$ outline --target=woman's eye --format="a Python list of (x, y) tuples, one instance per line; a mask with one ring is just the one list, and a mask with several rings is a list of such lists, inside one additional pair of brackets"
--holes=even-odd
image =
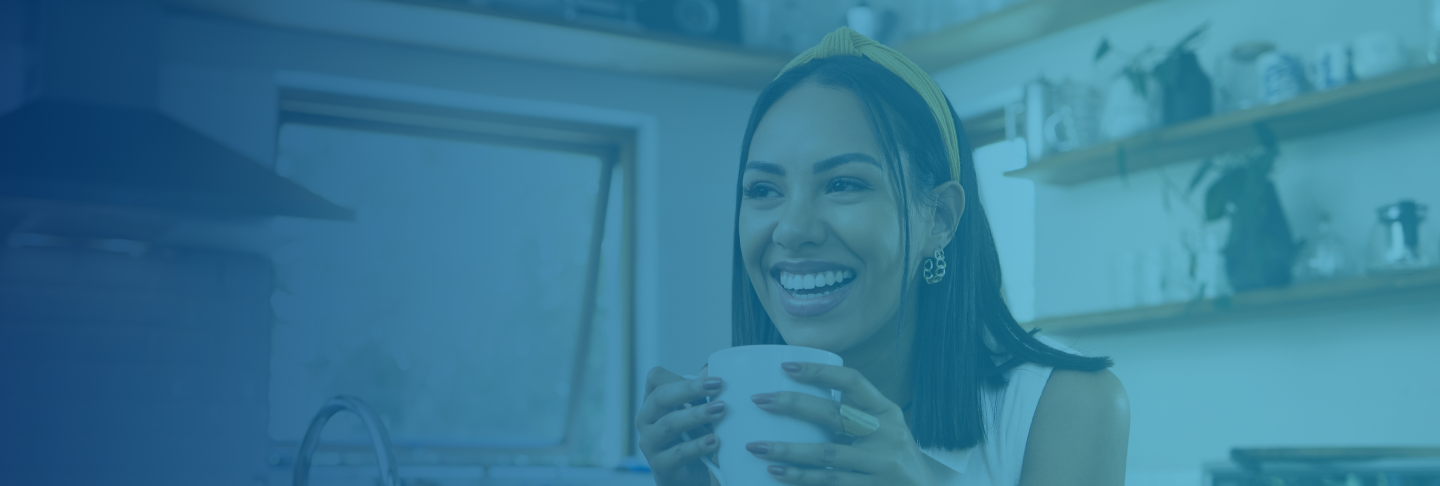
[(848, 178), (840, 178), (830, 182), (827, 187), (827, 192), (831, 193), (836, 192), (854, 191), (866, 189), (867, 187), (863, 182)]
[(754, 183), (747, 187), (744, 193), (747, 198), (763, 198), (778, 197), (781, 195), (772, 185), (765, 183)]

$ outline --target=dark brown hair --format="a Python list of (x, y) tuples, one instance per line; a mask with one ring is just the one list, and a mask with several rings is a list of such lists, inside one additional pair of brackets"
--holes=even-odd
[[(1093, 371), (1112, 366), (1109, 358), (1080, 356), (1060, 351), (1040, 342), (1016, 322), (1002, 296), (1001, 272), (995, 243), (980, 200), (971, 150), (959, 119), (952, 116), (961, 146), (960, 181), (966, 195), (966, 207), (955, 236), (945, 248), (949, 272), (939, 284), (912, 287), (913, 278), (904, 278), (902, 293), (918, 292), (919, 304), (913, 358), (911, 417), (912, 433), (921, 447), (959, 450), (984, 442), (985, 428), (982, 410), (982, 387), (1004, 387), (1003, 373), (1026, 361), (1066, 369)], [(885, 153), (890, 179), (900, 197), (906, 268), (914, 267), (909, 250), (909, 210), (913, 191), (926, 203), (932, 188), (952, 179), (949, 161), (935, 120), (924, 100), (898, 76), (864, 57), (838, 56), (809, 62), (778, 77), (762, 91), (752, 111), (743, 140), (740, 168), (742, 178), (755, 128), (774, 103), (797, 86), (812, 84), (843, 89), (855, 94), (867, 111), (870, 125)], [(736, 226), (732, 294), (732, 345), (785, 344), (763, 307), (745, 268), (739, 243), (738, 218), (742, 188), (737, 180)], [(909, 164), (900, 164), (900, 153), (906, 154)]]

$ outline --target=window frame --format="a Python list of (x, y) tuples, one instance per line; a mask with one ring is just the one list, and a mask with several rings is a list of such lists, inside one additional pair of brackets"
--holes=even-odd
[[(579, 331), (576, 343), (563, 439), (554, 446), (523, 448), (460, 447), (435, 445), (394, 445), (398, 462), (431, 466), (566, 466), (577, 445), (578, 417), (587, 375), (585, 364), (594, 339), (601, 255), (607, 218), (620, 217), (619, 254), (620, 307), (618, 363), (621, 389), (616, 391), (621, 406), (619, 440), (598, 444), (601, 448), (616, 448), (618, 459), (633, 455), (635, 435), (633, 420), (636, 393), (635, 320), (635, 196), (637, 131), (633, 128), (393, 100), (286, 87), (278, 93), (276, 139), (286, 124), (299, 124), (565, 152), (595, 156), (603, 163), (590, 243)], [(350, 458), (370, 454), (370, 444), (322, 444), (318, 451), (341, 453), (341, 466), (351, 466)], [(292, 465), (299, 443), (272, 440), (271, 465)], [(616, 176), (620, 185), (619, 214), (612, 214), (609, 207)]]

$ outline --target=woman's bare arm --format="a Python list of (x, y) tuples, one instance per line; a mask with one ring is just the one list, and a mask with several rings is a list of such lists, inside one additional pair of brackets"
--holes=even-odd
[(1129, 407), (1127, 394), (1119, 379), (1108, 370), (1090, 372), (1056, 369), (1052, 373), (1040, 398), (1028, 436), (1020, 482), (1020, 486), (1123, 486), (1129, 433)]

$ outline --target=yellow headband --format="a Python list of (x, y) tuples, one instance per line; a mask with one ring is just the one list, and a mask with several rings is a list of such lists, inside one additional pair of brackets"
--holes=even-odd
[(945, 96), (933, 79), (906, 57), (893, 49), (877, 42), (847, 27), (841, 27), (823, 38), (819, 44), (803, 52), (789, 62), (780, 72), (777, 78), (794, 68), (813, 60), (843, 55), (868, 58), (898, 76), (916, 91), (926, 102), (939, 127), (941, 136), (946, 148), (953, 180), (960, 181), (960, 156), (956, 129)]

